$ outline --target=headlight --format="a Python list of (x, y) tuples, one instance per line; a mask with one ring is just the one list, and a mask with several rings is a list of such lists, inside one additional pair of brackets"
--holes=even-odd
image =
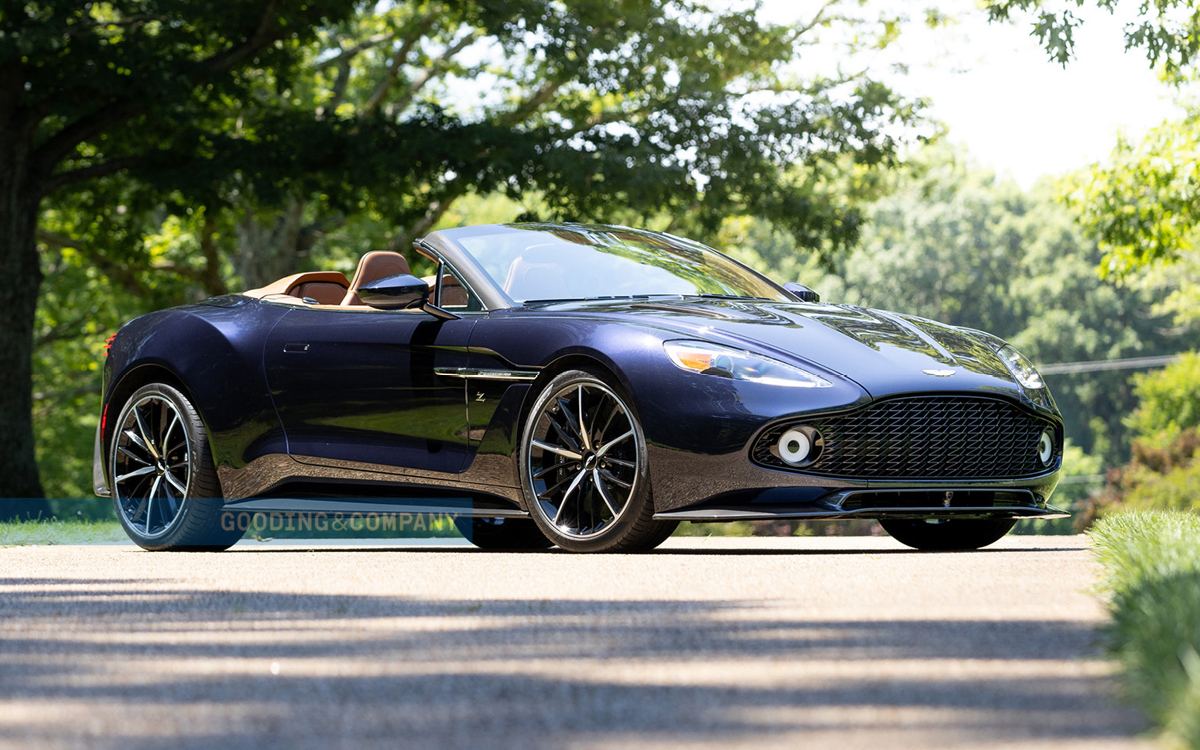
[(1045, 388), (1044, 382), (1031, 361), (1021, 354), (1010, 345), (1006, 345), (997, 351), (997, 355), (1020, 385), (1028, 389), (1035, 390)]
[(832, 383), (819, 376), (794, 366), (774, 359), (727, 347), (700, 341), (669, 341), (664, 343), (665, 350), (675, 365), (683, 369), (698, 373), (771, 385), (811, 388), (818, 387), (831, 387)]

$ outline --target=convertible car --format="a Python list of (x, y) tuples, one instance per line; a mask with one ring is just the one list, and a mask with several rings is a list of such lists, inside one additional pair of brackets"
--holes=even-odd
[(242, 535), (251, 514), (396, 516), (444, 512), (482, 548), (626, 552), (652, 550), (683, 521), (871, 518), (905, 545), (921, 549), (974, 549), (996, 542), (1021, 518), (1062, 516), (1047, 503), (1059, 478), (1064, 426), (1046, 386), (1029, 360), (994, 335), (891, 312), (822, 302), (799, 283), (781, 285), (710, 248), (676, 236), (615, 226), (517, 223), (436, 231), (414, 245), (437, 269), (418, 279), (398, 252), (369, 252), (351, 279), (338, 272), (302, 272), (263, 287), (143, 316), (126, 324), (109, 342), (95, 452), (95, 492), (113, 498), (120, 521), (135, 543), (152, 550), (228, 548)]

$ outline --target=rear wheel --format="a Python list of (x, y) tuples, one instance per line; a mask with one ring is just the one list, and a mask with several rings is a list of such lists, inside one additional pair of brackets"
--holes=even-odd
[(677, 523), (654, 520), (645, 438), (636, 416), (619, 388), (591, 373), (577, 370), (565, 372), (552, 380), (538, 396), (526, 422), (521, 443), (520, 466), (522, 486), (528, 507), (543, 535), (561, 548), (581, 552), (638, 552), (652, 549), (670, 535)]
[(880, 524), (891, 536), (906, 545), (919, 550), (935, 551), (975, 550), (992, 544), (1007, 534), (1015, 525), (1016, 519), (881, 519)]
[(553, 546), (552, 542), (543, 535), (534, 521), (525, 519), (482, 517), (456, 518), (454, 522), (459, 532), (476, 546), (484, 550), (511, 551), (544, 550)]
[(142, 387), (133, 394), (121, 410), (111, 442), (110, 465), (114, 505), (118, 518), (130, 538), (141, 547), (151, 550), (223, 550), (233, 545), (243, 534), (234, 515), (223, 513), (223, 501), (203, 423), (195, 409), (183, 394), (170, 385), (156, 383)]

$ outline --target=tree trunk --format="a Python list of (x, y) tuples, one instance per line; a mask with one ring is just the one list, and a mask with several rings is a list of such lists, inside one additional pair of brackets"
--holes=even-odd
[[(41, 191), (35, 183), (35, 170), (32, 161), (32, 129), (10, 117), (6, 117), (0, 115), (0, 273), (0, 434), (0, 519), (23, 515), (48, 517), (50, 513), (43, 495), (36, 462), (32, 415), (32, 361), (35, 312), (42, 277), (36, 246), (36, 230)], [(0, 110), (11, 104), (0, 90)]]
[(299, 262), (299, 246), (305, 202), (292, 195), (285, 207), (277, 213), (261, 216), (248, 208), (237, 229), (239, 258), (235, 264), (245, 289), (257, 288), (295, 272)]

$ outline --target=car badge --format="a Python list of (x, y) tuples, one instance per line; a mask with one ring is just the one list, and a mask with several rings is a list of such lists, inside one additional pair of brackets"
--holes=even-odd
[(949, 377), (955, 374), (955, 369), (926, 369), (921, 371), (924, 372), (922, 373), (936, 377)]

